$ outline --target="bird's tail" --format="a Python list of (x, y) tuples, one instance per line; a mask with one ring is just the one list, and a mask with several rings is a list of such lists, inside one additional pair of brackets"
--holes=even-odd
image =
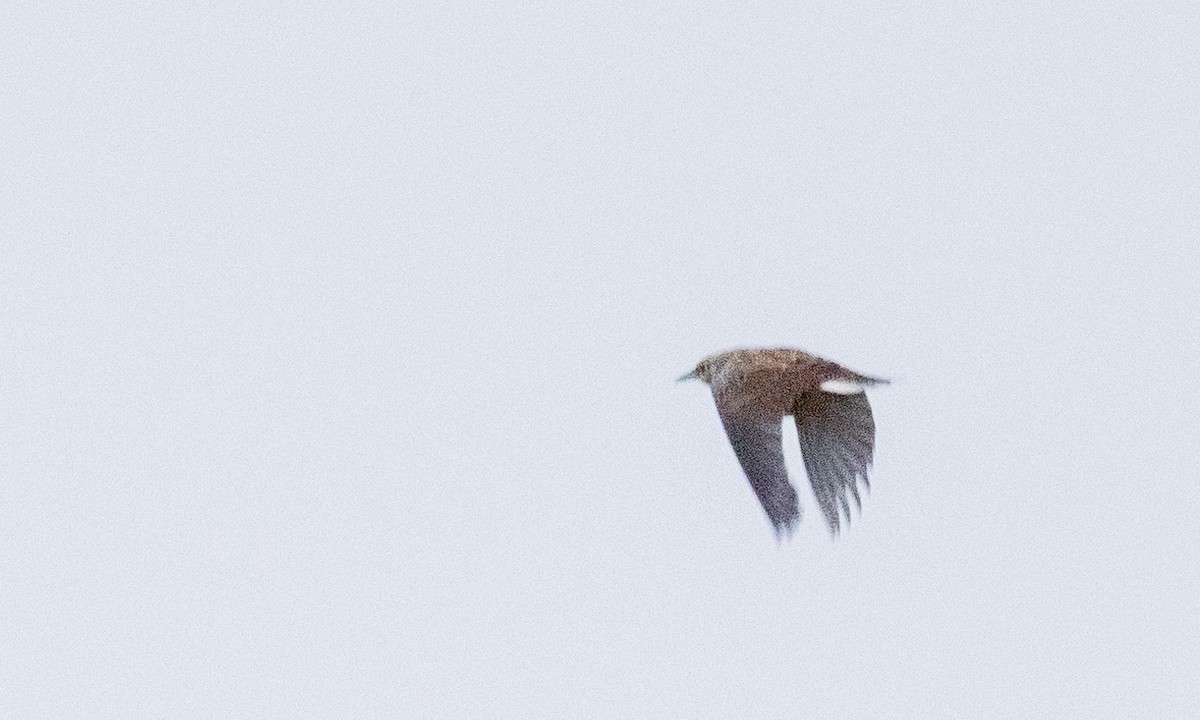
[(863, 392), (866, 388), (872, 386), (889, 384), (891, 380), (863, 375), (831, 362), (826, 362), (821, 369), (821, 381), (820, 386), (823, 391), (839, 394), (855, 394)]

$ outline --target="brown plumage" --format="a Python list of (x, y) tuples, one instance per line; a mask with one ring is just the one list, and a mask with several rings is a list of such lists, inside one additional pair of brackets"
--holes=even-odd
[(788, 479), (782, 448), (782, 417), (793, 414), (805, 467), (817, 501), (833, 535), (839, 531), (842, 511), (850, 521), (849, 493), (861, 511), (858, 481), (869, 487), (868, 475), (873, 461), (874, 423), (864, 388), (889, 381), (860, 375), (839, 365), (796, 349), (739, 349), (708, 356), (679, 380), (698, 379), (710, 385), (726, 434), (747, 477), (778, 535), (791, 534), (801, 515), (796, 493)]

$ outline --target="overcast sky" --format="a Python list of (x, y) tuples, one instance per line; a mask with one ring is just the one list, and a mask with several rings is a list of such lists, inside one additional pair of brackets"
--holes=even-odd
[[(0, 717), (10, 718), (1011, 718), (1193, 717), (1200, 700), (1200, 47), (1197, 3), (907, 4), (441, 3), (95, 3), (7, 3), (0, 11)], [(706, 388), (672, 381), (707, 353), (744, 345), (796, 346), (897, 382), (871, 393), (878, 429), (873, 491), (840, 539), (831, 540), (809, 491), (790, 424), (784, 445), (806, 514), (793, 540), (779, 544), (729, 448)]]

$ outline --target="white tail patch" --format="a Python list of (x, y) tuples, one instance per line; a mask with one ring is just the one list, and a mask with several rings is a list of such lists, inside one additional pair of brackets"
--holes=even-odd
[(833, 379), (823, 381), (820, 385), (820, 389), (823, 391), (841, 395), (848, 395), (862, 393), (865, 389), (865, 385), (847, 380)]

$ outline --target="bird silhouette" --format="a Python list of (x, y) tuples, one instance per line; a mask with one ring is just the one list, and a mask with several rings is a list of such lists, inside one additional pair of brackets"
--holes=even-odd
[(710, 386), (724, 429), (747, 478), (774, 527), (777, 537), (790, 536), (802, 515), (795, 490), (789, 481), (782, 448), (782, 420), (785, 415), (794, 416), (805, 468), (816, 499), (833, 536), (839, 533), (842, 513), (850, 520), (849, 495), (861, 512), (860, 481), (869, 489), (869, 473), (873, 460), (875, 425), (864, 388), (890, 382), (854, 372), (837, 364), (799, 350), (782, 348), (774, 349), (737, 349), (708, 356), (679, 380), (699, 379)]

